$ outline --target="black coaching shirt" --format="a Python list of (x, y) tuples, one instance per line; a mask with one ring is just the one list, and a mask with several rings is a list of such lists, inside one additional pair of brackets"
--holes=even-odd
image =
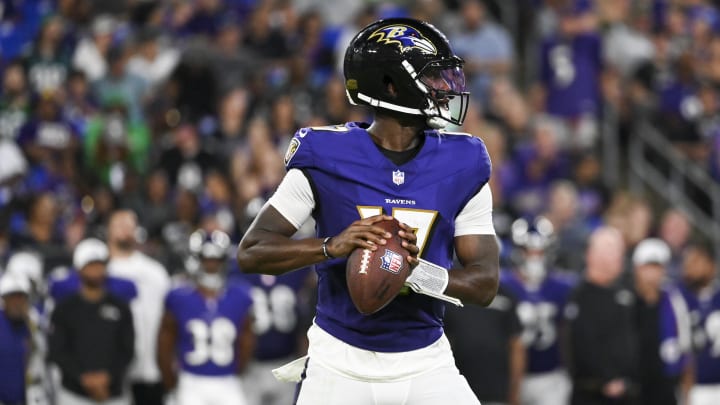
[(510, 342), (512, 337), (521, 335), (522, 326), (516, 312), (517, 298), (501, 285), (492, 303), (486, 308), (470, 305), (460, 308), (448, 304), (445, 317), (445, 329), (452, 346), (457, 366), (460, 372), (467, 380), (472, 390), (481, 402), (508, 402), (510, 373)]
[(637, 382), (637, 335), (636, 328), (635, 297), (633, 293), (626, 289), (600, 286), (584, 281), (573, 291), (565, 311), (568, 330), (570, 362), (570, 369), (574, 385), (573, 404), (586, 404), (590, 400), (578, 399), (578, 394), (594, 397), (599, 401), (603, 401), (602, 390), (604, 385), (611, 380), (619, 378), (624, 379), (629, 385), (632, 391)]
[(134, 353), (134, 335), (133, 320), (128, 304), (112, 295), (107, 294), (97, 302), (89, 302), (78, 293), (61, 301), (52, 314), (51, 327), (49, 338), (50, 360), (56, 363), (62, 372), (62, 384), (64, 388), (82, 396), (89, 396), (81, 384), (81, 375), (86, 372), (105, 371), (110, 374), (110, 397), (117, 397), (121, 395), (125, 375)]

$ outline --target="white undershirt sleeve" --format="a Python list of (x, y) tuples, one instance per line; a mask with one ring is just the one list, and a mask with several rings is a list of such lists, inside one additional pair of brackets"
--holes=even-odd
[(268, 204), (272, 205), (277, 211), (298, 230), (310, 217), (315, 205), (314, 196), (309, 182), (300, 169), (290, 169), (286, 174), (273, 196), (268, 200)]
[(454, 236), (471, 235), (495, 235), (495, 232), (492, 219), (492, 209), (493, 205), (492, 198), (492, 193), (489, 185), (485, 184), (481, 189), (465, 206), (455, 219), (455, 232)]

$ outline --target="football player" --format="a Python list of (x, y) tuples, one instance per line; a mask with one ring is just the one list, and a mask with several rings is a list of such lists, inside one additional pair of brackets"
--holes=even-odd
[(223, 232), (215, 231), (208, 235), (199, 230), (190, 236), (190, 250), (196, 254), (198, 259), (198, 268), (194, 270), (190, 282), (172, 289), (167, 295), (164, 313), (158, 338), (158, 361), (166, 390), (176, 390), (174, 397), (178, 405), (206, 405), (220, 403), (242, 405), (247, 404), (239, 376), (247, 365), (254, 347), (254, 336), (252, 332), (251, 298), (248, 286), (238, 283), (226, 284), (225, 271), (230, 240)]
[[(328, 127), (300, 129), (290, 143), (285, 159), (288, 172), (274, 195), (263, 208), (240, 243), (237, 262), (244, 272), (277, 275), (314, 264), (318, 277), (318, 299), (314, 324), (310, 327), (308, 355), (274, 372), (279, 378), (299, 382), (297, 405), (404, 403), (410, 405), (447, 403), (479, 404), (463, 376), (458, 373), (443, 327), (444, 301), (414, 292), (399, 295), (381, 310), (368, 316), (360, 313), (349, 298), (346, 276), (347, 256), (356, 248), (376, 250), (392, 236), (375, 224), (394, 217), (403, 224), (399, 235), (410, 254), (405, 258), (414, 268), (407, 281), (414, 290), (455, 297), (465, 302), (488, 306), (498, 289), (498, 248), (492, 223), (492, 201), (488, 184), (492, 165), (483, 142), (477, 137), (440, 131), (446, 124), (462, 125), (470, 97), (465, 88), (462, 60), (454, 54), (446, 37), (431, 24), (411, 19), (398, 18), (376, 21), (360, 31), (349, 44), (344, 61), (345, 88), (351, 103), (372, 107), (375, 116), (372, 123), (353, 122)], [(311, 215), (317, 223), (315, 237), (297, 240), (290, 237)], [(428, 285), (428, 262), (444, 267), (436, 274), (442, 281)], [(450, 271), (455, 253), (461, 264)]]
[(515, 271), (506, 273), (501, 276), (501, 284), (518, 297), (517, 313), (523, 327), (522, 339), (527, 349), (527, 366), (524, 380), (521, 385), (521, 403), (525, 405), (561, 405), (567, 403), (570, 395), (570, 381), (562, 363), (559, 341), (559, 330), (562, 314), (573, 284), (566, 278), (550, 273), (548, 256), (553, 240), (553, 227), (549, 220), (543, 217), (539, 217), (531, 221), (521, 218), (513, 222), (511, 229), (512, 242), (515, 248), (512, 254)]
[(692, 332), (694, 375), (694, 383), (689, 391), (687, 405), (708, 405), (720, 403), (720, 291), (716, 277), (716, 269), (711, 250), (702, 244), (692, 244), (685, 249), (683, 260), (682, 279), (680, 289), (687, 303)]
[(261, 274), (248, 274), (243, 277), (252, 285), (251, 292), (253, 300), (254, 330), (257, 342), (253, 358), (244, 377), (244, 383), (253, 389), (247, 391), (247, 395), (250, 405), (284, 405), (293, 403), (295, 391), (293, 386), (276, 380), (271, 371), (305, 353), (307, 349), (307, 341), (305, 334), (314, 313), (312, 298), (314, 294), (314, 278), (311, 268), (307, 267), (293, 272), (277, 276)]

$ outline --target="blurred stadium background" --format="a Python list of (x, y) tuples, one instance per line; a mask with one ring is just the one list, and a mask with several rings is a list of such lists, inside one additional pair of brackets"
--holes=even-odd
[(622, 232), (630, 255), (635, 244), (652, 235), (663, 239), (673, 251), (667, 274), (680, 277), (685, 246), (698, 240), (720, 254), (720, 3), (713, 0), (421, 0), (415, 1), (297, 0), (0, 0), (0, 268), (15, 251), (32, 250), (41, 255), (45, 280), (71, 265), (73, 247), (86, 236), (106, 237), (106, 223), (113, 210), (129, 207), (138, 214), (141, 226), (136, 235), (141, 250), (161, 262), (170, 275), (185, 272), (189, 235), (197, 229), (225, 231), (235, 244), (284, 175), (283, 153), (296, 128), (368, 120), (368, 111), (347, 104), (342, 77), (343, 50), (360, 27), (380, 17), (410, 16), (431, 22), (447, 34), (457, 53), (468, 61), (465, 70), (473, 100), (464, 128), (449, 128), (482, 137), (492, 156), (496, 230), (506, 247), (503, 260), (509, 262), (511, 222), (544, 214), (552, 223), (558, 242), (553, 255), (555, 268), (581, 274), (587, 237), (600, 224), (614, 225)]

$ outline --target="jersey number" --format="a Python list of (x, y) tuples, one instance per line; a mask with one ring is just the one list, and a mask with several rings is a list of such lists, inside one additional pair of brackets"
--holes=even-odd
[[(425, 246), (429, 238), (432, 229), (437, 217), (438, 212), (433, 210), (412, 209), (404, 208), (397, 208), (393, 207), (391, 215), (399, 221), (408, 225), (415, 230), (416, 238), (416, 244), (419, 249), (418, 257), (422, 254)], [(362, 219), (383, 214), (383, 208), (379, 206), (358, 206), (357, 209)]]
[(193, 336), (194, 350), (185, 355), (185, 359), (188, 364), (194, 366), (202, 365), (210, 361), (219, 366), (225, 366), (230, 364), (234, 358), (234, 349), (233, 344), (237, 335), (237, 331), (235, 326), (229, 319), (221, 317), (213, 320), (209, 324), (202, 320), (198, 319), (193, 319), (187, 322), (186, 327), (189, 333)]
[(527, 302), (523, 302), (518, 305), (517, 310), (518, 316), (523, 326), (522, 340), (527, 345), (532, 347), (537, 350), (545, 350), (551, 347), (555, 342), (557, 338), (557, 332), (554, 321), (557, 311), (557, 307), (551, 303), (543, 302), (535, 304)]
[(255, 321), (253, 327), (254, 332), (258, 335), (266, 333), (269, 329), (273, 328), (282, 333), (289, 333), (295, 328), (297, 321), (297, 316), (295, 312), (296, 297), (291, 288), (285, 285), (277, 285), (267, 292), (259, 287), (253, 287), (251, 291), (253, 302)]

